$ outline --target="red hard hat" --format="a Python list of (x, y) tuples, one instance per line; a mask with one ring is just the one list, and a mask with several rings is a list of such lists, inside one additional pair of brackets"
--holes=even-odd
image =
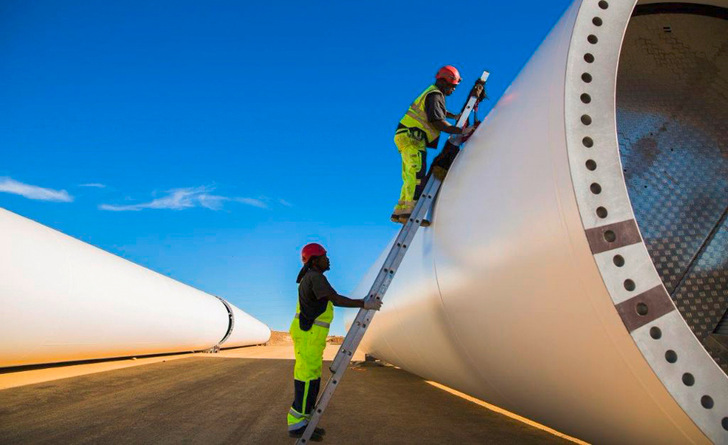
[(449, 83), (453, 85), (457, 85), (461, 82), (461, 77), (458, 70), (454, 66), (448, 65), (443, 67), (438, 71), (436, 75), (436, 79), (444, 79)]
[(323, 246), (319, 244), (315, 243), (310, 243), (303, 247), (301, 252), (302, 262), (307, 263), (312, 257), (324, 255), (327, 253)]

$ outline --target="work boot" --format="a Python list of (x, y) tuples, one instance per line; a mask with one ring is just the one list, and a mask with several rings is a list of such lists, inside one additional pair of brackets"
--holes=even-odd
[[(325, 429), (316, 427), (310, 439), (310, 440), (314, 442), (318, 442), (322, 441), (325, 434)], [(300, 428), (295, 430), (289, 431), (289, 437), (294, 438), (298, 438), (302, 437), (303, 433), (305, 432), (306, 426)]]
[(390, 221), (397, 223), (405, 224), (409, 218), (411, 214), (411, 210), (407, 209), (395, 209), (395, 210), (390, 217)]
[(445, 180), (444, 179), (447, 174), (447, 169), (444, 168), (440, 166), (433, 166), (432, 169), (432, 173), (435, 177), (441, 181)]
[(415, 201), (399, 201), (398, 205), (395, 208), (390, 218), (391, 221), (399, 223), (404, 224), (408, 221), (414, 208)]

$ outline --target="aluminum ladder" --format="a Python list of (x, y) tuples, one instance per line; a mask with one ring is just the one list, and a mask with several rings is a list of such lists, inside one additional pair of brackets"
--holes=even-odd
[[(429, 179), (424, 188), (408, 221), (403, 225), (368, 294), (368, 298), (382, 300), (400, 265), (422, 221), (430, 210), (441, 185), (441, 180), (437, 179), (434, 175), (430, 175)], [(361, 308), (358, 313), (339, 350), (330, 368), (332, 374), (318, 400), (308, 424), (302, 436), (297, 440), (296, 445), (308, 444), (311, 437), (342, 378), (349, 364), (376, 312), (375, 310), (368, 310)], [(460, 129), (467, 122), (472, 111), (480, 99), (471, 92), (456, 124)], [(489, 74), (485, 70), (476, 83), (484, 86)]]

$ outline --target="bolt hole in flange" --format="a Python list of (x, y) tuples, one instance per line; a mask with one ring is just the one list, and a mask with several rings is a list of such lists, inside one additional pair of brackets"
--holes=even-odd
[(595, 57), (591, 53), (588, 53), (584, 54), (584, 60), (588, 63), (592, 63), (595, 61)]
[(676, 363), (678, 358), (677, 353), (673, 350), (667, 350), (665, 354), (665, 360), (669, 363)]
[(661, 338), (662, 334), (661, 328), (654, 326), (651, 328), (650, 329), (650, 335), (653, 339), (657, 340)]
[(634, 291), (636, 287), (636, 285), (634, 281), (630, 279), (626, 279), (623, 284), (625, 289), (628, 291)]
[(611, 230), (608, 230), (604, 232), (603, 236), (605, 240), (606, 241), (610, 243), (616, 241), (616, 236), (615, 232)]
[(682, 377), (682, 379), (683, 383), (687, 386), (693, 386), (695, 382), (695, 380), (694, 376), (690, 373), (684, 373)]
[[(695, 6), (690, 14), (678, 12), (667, 3), (637, 4), (627, 27), (620, 52), (616, 83), (616, 118), (619, 152), (631, 209), (650, 258), (666, 290), (686, 323), (723, 370), (728, 374), (728, 362), (719, 359), (720, 352), (709, 343), (724, 314), (728, 311), (728, 296), (724, 290), (728, 274), (728, 219), (723, 216), (728, 204), (728, 126), (728, 72), (706, 68), (728, 66), (728, 52), (717, 50), (728, 46), (728, 22), (725, 18), (726, 8)], [(595, 102), (602, 99), (593, 91), (589, 91)], [(610, 203), (611, 214), (622, 209)], [(665, 33), (663, 28), (670, 25), (671, 33)]]
[(636, 306), (635, 308), (638, 315), (642, 316), (646, 316), (649, 312), (648, 307), (644, 302), (639, 302)]

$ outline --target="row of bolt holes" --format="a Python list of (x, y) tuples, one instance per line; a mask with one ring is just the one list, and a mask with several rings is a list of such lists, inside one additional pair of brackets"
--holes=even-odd
[[(605, 207), (601, 206), (596, 209), (596, 213), (598, 217), (603, 219), (607, 217), (608, 212)], [(600, 194), (602, 190), (601, 185), (595, 182), (590, 185), (591, 192), (596, 195)], [(592, 159), (586, 160), (586, 168), (591, 171), (597, 170), (597, 163)], [(586, 126), (591, 125), (592, 119), (590, 115), (586, 114), (581, 116), (581, 122)], [(585, 147), (590, 148), (594, 145), (593, 139), (589, 137), (584, 137), (582, 142)], [(580, 97), (582, 103), (587, 104), (591, 103), (591, 96), (584, 92)], [(594, 55), (587, 52), (584, 56), (584, 60), (591, 65), (595, 60)], [(581, 75), (583, 82), (588, 83), (592, 82), (592, 77), (590, 73), (586, 72)], [(605, 239), (609, 242), (613, 242), (616, 237), (612, 231), (605, 233)], [(587, 37), (588, 42), (595, 45), (598, 41), (597, 35), (591, 34)], [(604, 23), (601, 18), (597, 16), (592, 19), (592, 23), (598, 27)], [(601, 0), (598, 4), (601, 9), (606, 10), (609, 6), (607, 1)], [(608, 238), (609, 232), (611, 233)]]
[[(709, 409), (713, 408), (714, 404), (713, 398), (705, 394), (701, 399), (701, 404), (705, 409)], [(665, 354), (665, 358), (667, 362), (672, 364), (676, 363), (678, 356), (674, 350), (668, 350)], [(687, 372), (682, 375), (682, 382), (687, 386), (693, 386), (695, 382), (694, 376)], [(648, 311), (648, 307), (645, 303), (641, 302), (636, 305), (636, 312), (642, 316), (647, 315)], [(660, 339), (662, 334), (660, 329), (655, 326), (650, 329), (650, 334), (653, 339)], [(613, 231), (609, 230), (604, 233), (605, 241), (612, 242), (616, 240), (616, 235)], [(623, 282), (625, 290), (633, 291), (636, 286), (633, 280), (628, 279)], [(624, 258), (620, 255), (616, 255), (613, 259), (614, 264), (618, 267), (622, 267), (625, 263)], [(589, 188), (594, 195), (601, 193), (601, 186), (597, 183), (592, 183)], [(608, 213), (605, 207), (598, 207), (595, 211), (600, 218), (606, 218)], [(590, 159), (586, 161), (586, 168), (591, 171), (596, 170), (597, 166), (595, 160)], [(592, 118), (587, 114), (581, 115), (581, 122), (588, 127), (592, 122)], [(590, 148), (595, 144), (590, 137), (584, 137), (582, 142), (585, 147)], [(591, 100), (590, 94), (584, 93), (579, 97), (584, 104), (589, 104)], [(593, 80), (591, 74), (584, 72), (581, 77), (585, 83), (589, 83)], [(588, 63), (593, 63), (595, 59), (592, 53), (585, 53), (584, 60)], [(597, 36), (592, 34), (587, 37), (588, 43), (595, 44), (598, 42)], [(594, 17), (592, 23), (598, 27), (604, 23), (600, 17)], [(598, 3), (600, 8), (605, 10), (609, 7), (608, 2), (603, 0)], [(728, 430), (728, 417), (724, 417), (721, 422), (723, 429)]]
[[(610, 243), (616, 241), (616, 234), (611, 230), (604, 231), (604, 239)], [(596, 215), (603, 219), (607, 217), (609, 211), (604, 207), (601, 206), (596, 208)], [(632, 291), (637, 287), (632, 279), (626, 279), (623, 283), (625, 290)], [(597, 195), (601, 193), (602, 189), (600, 184), (595, 182), (590, 185), (590, 190), (593, 194)], [(642, 316), (646, 315), (648, 311), (647, 305), (640, 303), (637, 306), (637, 313)], [(620, 255), (616, 255), (613, 260), (616, 267), (622, 267), (624, 264), (624, 258)], [(586, 168), (591, 171), (596, 170), (597, 166), (596, 161), (590, 159), (586, 161)], [(585, 147), (590, 148), (594, 145), (593, 139), (587, 136), (583, 138), (582, 142)], [(581, 115), (581, 122), (585, 125), (590, 125), (593, 119), (587, 114)], [(589, 104), (591, 101), (591, 95), (584, 93), (579, 97), (584, 104)], [(593, 63), (595, 59), (591, 53), (585, 53), (584, 58), (587, 63)], [(586, 83), (590, 83), (592, 79), (591, 75), (586, 72), (582, 74), (582, 80)], [(591, 22), (596, 26), (600, 26), (604, 23), (600, 17), (594, 17)], [(587, 40), (592, 44), (598, 43), (598, 38), (593, 34), (588, 36)], [(601, 9), (607, 9), (609, 5), (606, 1), (602, 0), (598, 4)]]
[[(695, 377), (689, 371), (682, 374), (682, 380), (683, 384), (689, 387), (693, 386), (695, 383)], [(712, 409), (714, 405), (714, 399), (708, 395), (703, 395), (701, 398), (701, 405), (706, 409)], [(665, 359), (668, 363), (673, 364), (677, 362), (678, 356), (674, 350), (667, 350), (665, 353)], [(662, 335), (661, 329), (656, 326), (651, 327), (649, 332), (651, 337), (656, 340), (660, 339)], [(721, 422), (722, 426), (725, 430), (728, 430), (728, 417), (724, 417)]]
[[(616, 241), (616, 234), (611, 230), (606, 230), (603, 235), (605, 240), (610, 243)], [(601, 206), (596, 208), (596, 215), (603, 219), (607, 217), (609, 211), (604, 207)], [(637, 287), (632, 279), (626, 279), (623, 283), (625, 290), (632, 291)], [(602, 189), (600, 184), (595, 182), (590, 185), (590, 190), (593, 194), (597, 195), (601, 193)], [(647, 305), (640, 303), (637, 306), (637, 313), (642, 316), (647, 315), (648, 311)], [(618, 267), (622, 267), (625, 263), (624, 259), (621, 255), (617, 255), (613, 258), (614, 264)], [(596, 161), (590, 159), (586, 161), (586, 168), (591, 171), (596, 170), (597, 166)], [(587, 136), (583, 138), (582, 142), (585, 147), (590, 148), (594, 145), (593, 139)], [(581, 122), (585, 125), (590, 125), (593, 119), (587, 114), (581, 115)], [(591, 95), (584, 93), (579, 97), (584, 104), (589, 104), (591, 101)], [(585, 53), (584, 60), (588, 63), (593, 63), (595, 59), (591, 53)], [(582, 80), (586, 83), (590, 83), (592, 79), (591, 75), (586, 72), (582, 74)], [(591, 22), (598, 27), (604, 23), (600, 17), (594, 17)], [(598, 43), (598, 38), (593, 34), (588, 36), (587, 40), (592, 44)], [(609, 3), (603, 0), (598, 3), (600, 8), (606, 10)]]
[[(636, 305), (637, 314), (644, 317), (648, 312), (648, 308), (645, 303), (641, 302)], [(610, 243), (616, 241), (616, 236), (615, 232), (611, 230), (606, 230), (603, 235), (605, 240)], [(628, 291), (634, 291), (636, 287), (635, 282), (630, 279), (626, 279), (623, 284), (624, 288)], [(603, 219), (607, 217), (609, 211), (604, 207), (601, 206), (596, 208), (596, 215)], [(602, 190), (600, 184), (595, 182), (590, 185), (591, 192), (596, 195), (600, 194)], [(622, 267), (625, 262), (624, 258), (620, 255), (616, 255), (613, 259), (614, 264), (618, 267)], [(588, 170), (593, 171), (598, 167), (594, 160), (590, 159), (586, 161), (586, 166)], [(589, 137), (584, 137), (582, 141), (585, 147), (590, 148), (594, 145), (593, 139)], [(584, 93), (579, 97), (584, 104), (589, 104), (591, 100), (590, 94)], [(581, 118), (582, 123), (587, 126), (591, 124), (592, 120), (588, 114), (584, 114)], [(585, 53), (584, 58), (587, 63), (593, 63), (595, 59), (591, 53)], [(592, 79), (591, 75), (586, 72), (582, 74), (582, 80), (586, 83), (590, 83)], [(594, 17), (591, 22), (598, 27), (604, 23), (600, 17)], [(588, 36), (587, 40), (592, 44), (598, 43), (598, 38), (593, 34)], [(607, 9), (609, 5), (606, 1), (602, 0), (598, 4), (601, 9)]]

